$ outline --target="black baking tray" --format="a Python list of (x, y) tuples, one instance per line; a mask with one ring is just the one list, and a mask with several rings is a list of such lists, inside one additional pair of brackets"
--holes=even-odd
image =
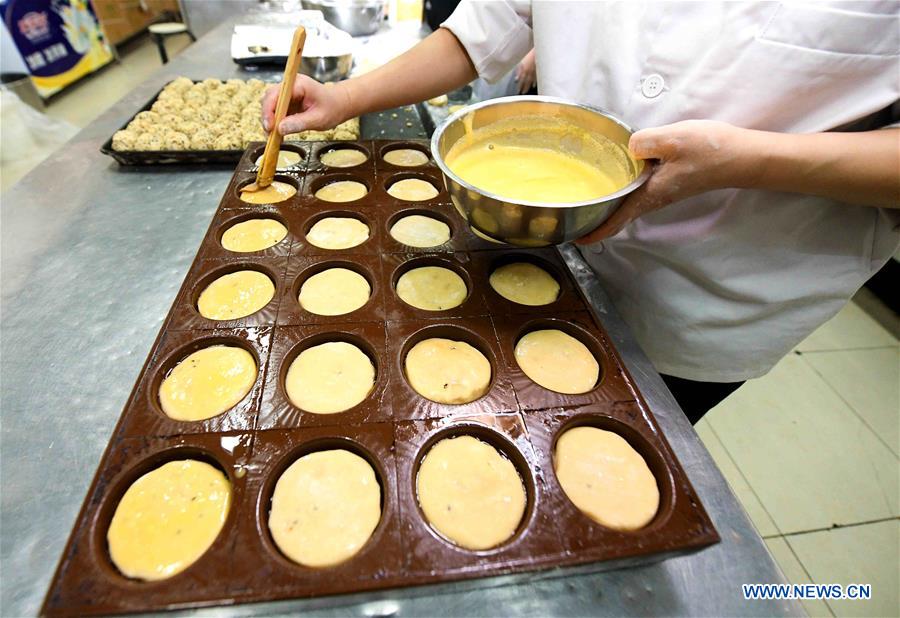
[[(112, 148), (112, 134), (101, 147), (100, 152), (113, 158), (120, 164), (125, 166), (148, 165), (161, 165), (174, 164), (178, 165), (205, 164), (237, 164), (245, 149), (233, 150), (210, 150), (200, 151), (178, 150), (143, 151), (117, 151)], [(144, 106), (138, 110), (121, 126), (117, 130), (124, 130), (137, 114), (144, 111), (149, 111), (165, 86), (157, 91)]]
[[(100, 152), (111, 157), (124, 166), (197, 165), (205, 164), (234, 166), (240, 160), (245, 150), (207, 150), (203, 151), (183, 150), (139, 151), (117, 151), (112, 148), (112, 134), (100, 147)], [(416, 106), (405, 106), (374, 114), (367, 114), (360, 117), (360, 131), (361, 139), (396, 138), (426, 138), (429, 134), (423, 122), (421, 112)], [(124, 130), (137, 114), (144, 111), (149, 111), (164, 88), (159, 89), (147, 103), (133, 114), (118, 130)]]

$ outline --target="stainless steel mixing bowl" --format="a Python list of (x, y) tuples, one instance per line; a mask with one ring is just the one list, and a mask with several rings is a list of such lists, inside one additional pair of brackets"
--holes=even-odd
[[(489, 237), (518, 246), (542, 246), (566, 242), (579, 238), (599, 226), (623, 201), (625, 197), (643, 184), (650, 175), (650, 165), (631, 156), (626, 148), (633, 129), (609, 113), (558, 98), (542, 96), (516, 96), (490, 100), (469, 106), (453, 114), (433, 134), (431, 147), (434, 158), (442, 172), (453, 203), (473, 228)], [(616, 192), (593, 201), (564, 203), (545, 203), (512, 200), (480, 189), (464, 181), (448, 168), (445, 159), (448, 152), (466, 134), (467, 126), (473, 131), (497, 122), (521, 117), (524, 121), (518, 129), (523, 135), (530, 130), (526, 119), (538, 117), (569, 125), (589, 136), (600, 135), (613, 142), (616, 156), (628, 168), (624, 171), (632, 181)]]
[(377, 31), (382, 23), (384, 15), (384, 0), (302, 0), (302, 5), (305, 9), (321, 11), (328, 22), (354, 36), (369, 35)]
[(353, 57), (351, 53), (335, 56), (303, 56), (301, 60), (301, 73), (309, 76), (321, 82), (339, 81), (349, 75), (352, 65)]

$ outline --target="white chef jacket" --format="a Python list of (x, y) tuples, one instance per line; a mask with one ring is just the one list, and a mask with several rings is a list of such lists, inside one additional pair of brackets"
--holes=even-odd
[[(653, 127), (687, 119), (717, 119), (745, 128), (798, 133), (827, 131), (853, 123), (871, 128), (897, 122), (900, 106), (900, 4), (895, 2), (759, 3), (737, 2), (605, 2), (464, 0), (444, 25), (460, 40), (481, 76), (493, 80), (508, 72), (534, 45), (540, 94), (563, 97), (611, 111), (635, 128)], [(614, 237), (581, 250), (658, 371), (691, 380), (730, 382), (761, 376), (814, 329), (833, 316), (871, 275), (895, 252), (900, 241), (900, 211), (849, 205), (817, 197), (757, 190), (727, 189), (701, 194), (639, 218)]]

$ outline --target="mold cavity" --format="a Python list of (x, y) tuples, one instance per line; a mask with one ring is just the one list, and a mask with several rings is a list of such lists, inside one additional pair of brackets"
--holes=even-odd
[(428, 248), (440, 246), (450, 241), (451, 235), (451, 229), (447, 222), (431, 213), (417, 212), (404, 212), (392, 218), (389, 229), (390, 234), (396, 241), (408, 246), (419, 248)]
[(335, 266), (323, 269), (305, 279), (299, 288), (298, 301), (304, 310), (317, 315), (329, 316), (342, 315), (355, 311), (368, 303), (371, 296), (372, 288), (367, 277), (352, 269)]
[(435, 435), (424, 447), (416, 471), (416, 496), (422, 515), (439, 536), (453, 544), (472, 551), (490, 550), (507, 543), (520, 535), (532, 509), (534, 491), (527, 465), (518, 450), (494, 432), (484, 427), (467, 426), (463, 428), (452, 428)]
[(388, 194), (395, 198), (407, 201), (426, 201), (437, 197), (440, 191), (431, 180), (424, 176), (402, 175), (394, 177), (387, 185), (386, 188)]
[(530, 306), (540, 306), (553, 303), (558, 299), (560, 291), (560, 284), (547, 264), (530, 256), (517, 254), (513, 254), (495, 262), (492, 266), (492, 271), (489, 278), (490, 287), (502, 297), (514, 303)]
[(258, 359), (241, 344), (237, 344), (226, 337), (192, 344), (171, 357), (163, 367), (162, 377), (155, 384), (158, 395), (158, 403), (163, 414), (176, 421), (199, 421), (211, 418), (223, 413), (237, 405), (250, 391), (258, 376)]
[(416, 392), (427, 399), (441, 404), (462, 404), (474, 401), (485, 395), (492, 386), (494, 374), (488, 346), (471, 332), (455, 327), (442, 325), (423, 329), (411, 337), (403, 348), (404, 370), (407, 381)]
[(209, 454), (193, 447), (184, 447), (156, 454), (140, 463), (119, 484), (112, 493), (117, 498), (108, 500), (100, 509), (98, 532), (106, 531), (105, 544), (109, 558), (119, 573), (127, 577), (144, 581), (163, 580), (176, 575), (194, 564), (214, 543), (223, 528), (231, 506), (232, 484), (217, 461)]
[(226, 250), (239, 253), (247, 253), (261, 251), (277, 245), (287, 237), (288, 230), (284, 223), (273, 217), (253, 217), (231, 222), (229, 226), (221, 233), (220, 244)]
[(348, 145), (328, 147), (319, 152), (319, 159), (323, 165), (330, 167), (346, 168), (360, 165), (366, 162), (369, 158), (369, 152), (360, 147)]
[(369, 193), (369, 186), (362, 180), (352, 175), (343, 174), (320, 177), (312, 183), (311, 188), (313, 195), (318, 199), (329, 202), (341, 203), (359, 200)]
[(395, 292), (400, 299), (407, 304), (416, 308), (428, 311), (444, 311), (462, 305), (468, 297), (470, 287), (462, 274), (448, 262), (442, 260), (424, 259), (411, 261), (403, 267), (402, 272), (398, 269), (394, 283)]
[(576, 328), (560, 320), (551, 320), (544, 329), (534, 326), (516, 341), (514, 356), (519, 367), (532, 381), (546, 389), (563, 394), (582, 394), (590, 391), (597, 387), (601, 378), (601, 367), (594, 352), (583, 341), (585, 336)]
[(253, 269), (240, 269), (216, 276), (213, 280), (208, 277), (197, 288), (203, 287), (195, 302), (195, 306), (199, 314), (207, 319), (220, 321), (235, 320), (255, 313), (267, 305), (275, 295), (275, 286), (269, 274)]
[(314, 568), (325, 568), (347, 561), (360, 552), (378, 534), (385, 506), (385, 486), (382, 465), (372, 453), (358, 443), (343, 437), (328, 437), (311, 440), (295, 447), (275, 465), (264, 486), (258, 514), (263, 529), (269, 531), (263, 538), (271, 548), (293, 565)]
[(374, 389), (376, 377), (376, 366), (373, 361), (374, 355), (370, 347), (358, 337), (332, 333), (311, 337), (295, 349), (296, 353), (286, 356), (282, 371), (282, 384), (286, 395), (292, 404), (301, 410), (316, 414), (334, 414), (347, 411), (363, 402)]
[[(277, 170), (287, 169), (299, 165), (305, 158), (305, 154), (302, 149), (288, 145), (283, 145), (279, 151), (276, 167)], [(257, 167), (261, 167), (264, 154), (264, 147), (254, 150), (255, 164)]]
[(370, 236), (370, 228), (367, 222), (362, 219), (359, 214), (347, 212), (332, 212), (316, 217), (313, 224), (306, 230), (306, 240), (312, 245), (321, 249), (334, 250), (342, 250), (359, 246), (368, 240)]
[(385, 162), (400, 167), (416, 167), (424, 165), (430, 161), (430, 157), (427, 151), (423, 148), (413, 145), (402, 144), (400, 145), (387, 147), (382, 150), (382, 157)]
[(273, 204), (285, 201), (296, 195), (299, 188), (299, 184), (297, 180), (288, 176), (280, 175), (276, 175), (271, 185), (253, 192), (242, 192), (243, 187), (255, 182), (255, 177), (241, 183), (237, 190), (237, 195), (240, 200), (246, 203), (257, 204)]
[(598, 524), (617, 531), (637, 531), (645, 528), (662, 512), (667, 511), (671, 502), (671, 494), (660, 480), (667, 477), (665, 465), (660, 457), (637, 432), (612, 418), (596, 415), (585, 415), (574, 419), (562, 427), (555, 436), (553, 448), (553, 467), (558, 481), (566, 496), (579, 511)]

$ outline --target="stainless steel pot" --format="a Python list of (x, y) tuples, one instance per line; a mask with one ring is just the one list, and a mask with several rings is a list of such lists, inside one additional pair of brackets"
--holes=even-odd
[[(433, 134), (431, 147), (434, 158), (442, 172), (453, 203), (473, 228), (491, 238), (519, 246), (542, 246), (561, 243), (577, 239), (599, 226), (622, 203), (626, 196), (642, 185), (650, 175), (650, 165), (631, 156), (626, 147), (633, 130), (625, 123), (604, 111), (558, 98), (541, 96), (516, 96), (490, 100), (466, 107), (452, 115)], [(482, 190), (465, 182), (450, 170), (444, 159), (454, 144), (466, 135), (467, 127), (473, 131), (497, 122), (521, 117), (525, 120), (538, 117), (572, 125), (589, 135), (601, 135), (611, 141), (611, 152), (626, 169), (625, 173), (632, 180), (620, 190), (596, 200), (570, 203), (544, 203), (512, 200)], [(524, 122), (519, 131), (526, 135), (530, 127)]]
[(377, 31), (383, 21), (384, 13), (384, 0), (302, 0), (302, 4), (305, 9), (321, 11), (328, 22), (354, 36), (369, 35)]

